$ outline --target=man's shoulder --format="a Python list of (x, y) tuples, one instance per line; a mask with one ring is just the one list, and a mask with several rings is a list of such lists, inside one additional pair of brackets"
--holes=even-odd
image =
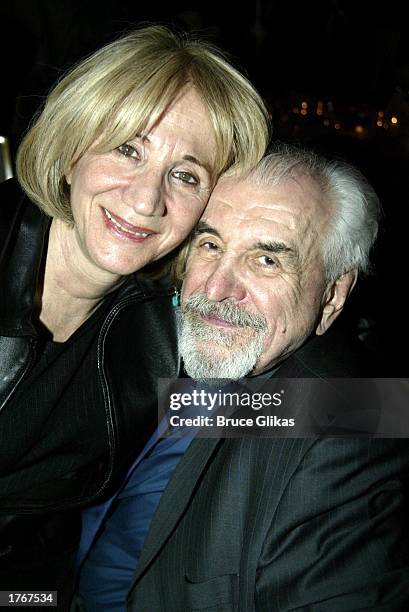
[(280, 366), (277, 374), (281, 377), (329, 378), (346, 377), (352, 378), (369, 377), (375, 377), (379, 375), (377, 362), (375, 356), (368, 351), (360, 340), (342, 326), (337, 326), (320, 336), (311, 337)]

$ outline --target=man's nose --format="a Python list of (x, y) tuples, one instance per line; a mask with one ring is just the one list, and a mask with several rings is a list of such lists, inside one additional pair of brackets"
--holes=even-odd
[(206, 296), (210, 299), (217, 301), (222, 301), (226, 299), (233, 299), (239, 302), (245, 298), (246, 294), (246, 289), (240, 277), (239, 271), (233, 262), (218, 261), (215, 265), (211, 273), (206, 280), (205, 289)]
[(164, 191), (163, 186), (162, 174), (156, 170), (149, 170), (145, 169), (128, 180), (123, 189), (122, 197), (125, 204), (134, 209), (134, 211), (143, 216), (151, 217), (154, 216), (163, 216), (166, 208)]

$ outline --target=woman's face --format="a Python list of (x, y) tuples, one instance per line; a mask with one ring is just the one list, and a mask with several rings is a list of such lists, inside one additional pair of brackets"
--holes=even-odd
[(131, 273), (168, 253), (186, 237), (196, 223), (203, 211), (215, 182), (216, 139), (209, 115), (194, 87), (186, 86), (147, 136), (136, 135), (133, 139), (114, 150), (106, 153), (98, 153), (90, 149), (75, 165), (66, 178), (71, 187), (71, 203), (74, 220), (75, 245), (89, 261), (100, 269), (122, 275)]

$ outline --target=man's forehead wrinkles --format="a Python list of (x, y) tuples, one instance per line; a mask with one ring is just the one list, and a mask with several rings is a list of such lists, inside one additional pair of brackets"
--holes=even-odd
[[(222, 187), (211, 199), (205, 214), (205, 221), (216, 230), (222, 241), (232, 249), (238, 245), (247, 250), (252, 249), (257, 242), (280, 241), (292, 246), (292, 250), (297, 250), (299, 262), (308, 259), (309, 251), (315, 247), (317, 234), (314, 224), (322, 225), (323, 219), (317, 219), (317, 210), (316, 203), (306, 196), (306, 190), (295, 181), (291, 181), (291, 190), (283, 185), (265, 190), (259, 189), (251, 190), (242, 185), (237, 185), (226, 189)], [(282, 251), (280, 255), (292, 260), (291, 254)]]
[[(271, 221), (280, 221), (283, 216), (286, 219), (291, 219), (291, 226), (295, 225), (295, 221), (299, 213), (290, 206), (283, 203), (265, 202), (252, 202), (251, 199), (241, 200), (238, 195), (237, 199), (232, 199), (229, 201), (219, 198), (210, 200), (206, 213), (207, 218), (215, 217), (220, 219), (220, 215), (234, 215), (235, 221), (260, 220)], [(280, 219), (275, 219), (278, 215)]]
[(296, 219), (290, 214), (288, 214), (285, 219), (281, 217), (279, 218), (275, 218), (272, 216), (268, 217), (262, 216), (253, 221), (258, 221), (267, 225), (272, 224), (281, 226), (293, 232), (296, 228)]
[(223, 214), (217, 214), (208, 217), (199, 223), (195, 234), (207, 232), (225, 238), (226, 240), (238, 238), (241, 240), (247, 239), (252, 240), (255, 236), (263, 236), (263, 239), (270, 240), (277, 238), (278, 233), (280, 238), (286, 236), (288, 231), (293, 233), (297, 228), (295, 219), (285, 218), (281, 217), (277, 219), (257, 216), (253, 218), (245, 215), (236, 214), (231, 220), (229, 218), (227, 223), (223, 221)]

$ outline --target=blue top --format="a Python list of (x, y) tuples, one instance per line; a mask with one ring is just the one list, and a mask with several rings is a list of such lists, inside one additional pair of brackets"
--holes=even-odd
[(159, 430), (157, 430), (133, 465), (121, 490), (111, 500), (100, 506), (83, 511), (83, 531), (79, 556), (79, 562), (83, 561), (101, 524), (105, 520), (105, 524), (100, 535), (93, 545), (81, 568), (79, 591), (84, 600), (88, 612), (124, 612), (126, 598), (139, 558), (148, 529), (163, 492), (178, 463), (192, 440), (189, 436), (159, 439)]
[[(124, 612), (126, 599), (139, 559), (147, 532), (161, 497), (178, 463), (201, 426), (187, 428), (185, 432), (178, 427), (171, 437), (160, 437), (172, 429), (168, 423), (169, 412), (162, 420), (143, 450), (133, 463), (121, 488), (113, 497), (103, 504), (83, 511), (82, 520), (82, 533), (78, 561), (78, 565), (82, 564), (79, 585), (79, 591), (85, 603), (87, 612)], [(197, 387), (204, 390), (206, 385), (187, 379), (178, 379), (174, 384), (173, 391), (190, 393)], [(209, 414), (207, 404), (185, 406), (180, 413), (185, 417)]]

